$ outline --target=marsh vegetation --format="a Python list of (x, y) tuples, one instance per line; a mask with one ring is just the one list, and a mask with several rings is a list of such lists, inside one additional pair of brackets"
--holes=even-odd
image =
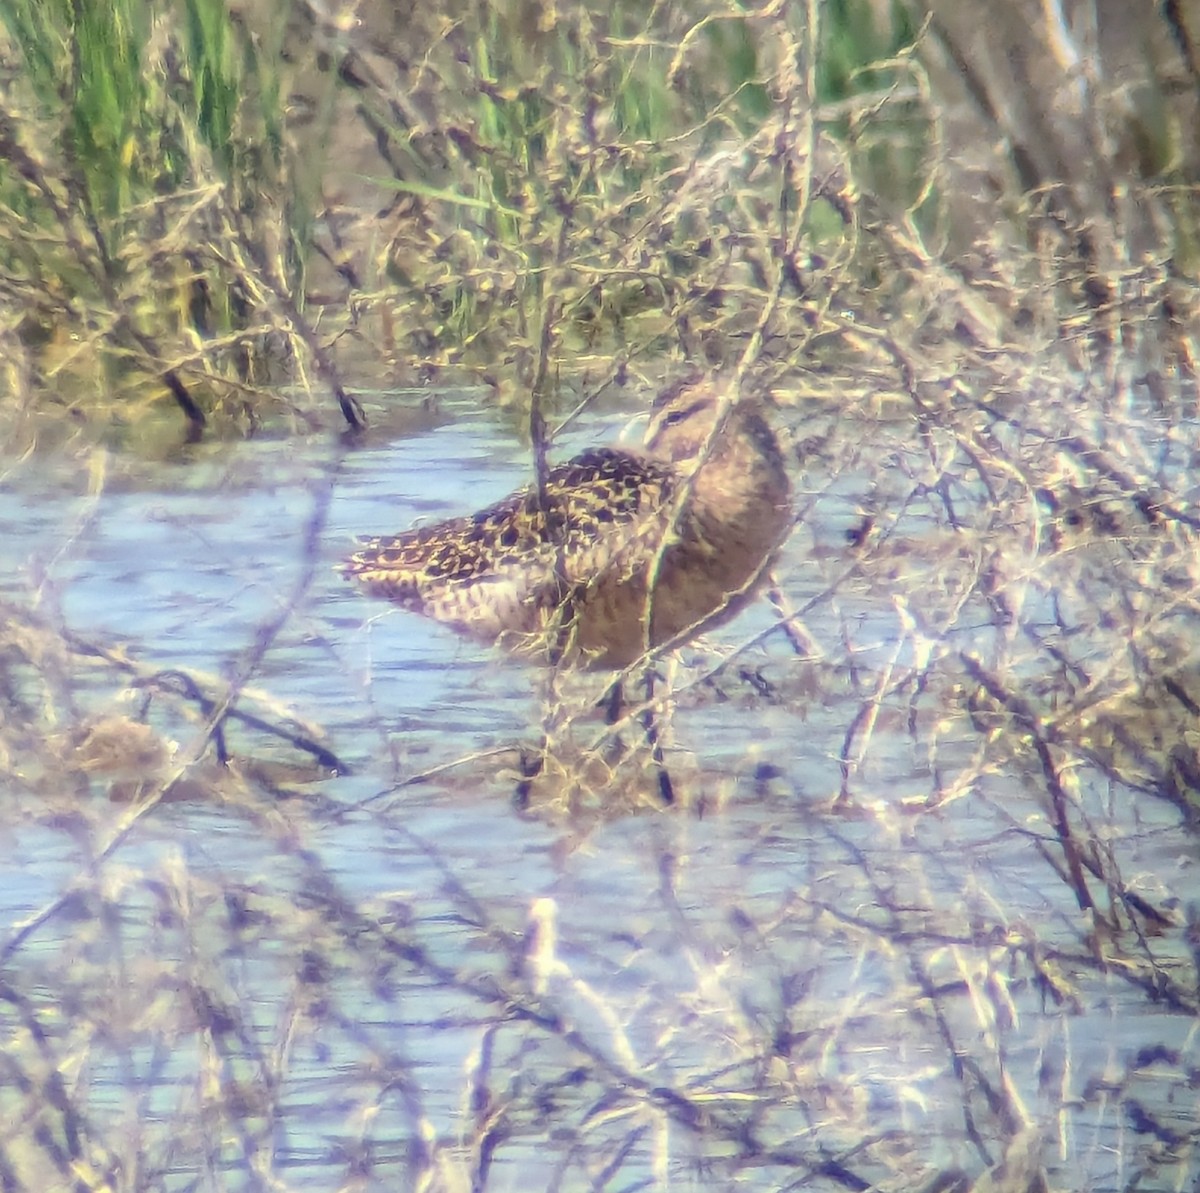
[[(842, 0), (763, 5), (521, 2), (289, 7), (196, 0), (0, 0), (0, 621), (0, 784), (7, 810), (0, 954), (0, 1186), (19, 1189), (1180, 1189), (1197, 1181), (1197, 833), (1200, 693), (1196, 379), (1200, 20), (1193, 7)], [(769, 397), (792, 473), (797, 518), (767, 601), (661, 664), (651, 700), (679, 800), (664, 811), (631, 726), (607, 727), (594, 707), (608, 680), (506, 664), (361, 605), (330, 575), (350, 536), (468, 511), (518, 484), (529, 462), (608, 434), (685, 365), (710, 368)], [(529, 740), (549, 742), (550, 759), (522, 816), (508, 802)]]

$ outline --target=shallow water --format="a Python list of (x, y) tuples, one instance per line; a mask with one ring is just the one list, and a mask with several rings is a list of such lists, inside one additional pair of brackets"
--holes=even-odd
[[(67, 916), (52, 917), (15, 951), (15, 964), (50, 969), (62, 951), (107, 956), (144, 945), (162, 982), (176, 967), (219, 974), (218, 987), (245, 1012), (244, 1037), (215, 1049), (247, 1081), (273, 1058), (281, 1073), (280, 1109), (260, 1143), (289, 1187), (323, 1189), (344, 1178), (352, 1152), (383, 1188), (403, 1184), (417, 1125), (449, 1140), (464, 1129), (464, 1070), (480, 1047), (486, 1016), (476, 983), (491, 974), (500, 990), (536, 929), (556, 941), (531, 981), (599, 1054), (659, 1087), (677, 1079), (731, 1114), (753, 1090), (760, 1042), (774, 1038), (797, 1072), (816, 1065), (826, 1106), (796, 1096), (762, 1111), (761, 1138), (787, 1142), (818, 1130), (831, 1148), (853, 1147), (859, 1114), (934, 1143), (921, 1163), (972, 1168), (980, 1158), (961, 1138), (962, 1092), (945, 1052), (948, 1033), (1052, 1135), (1064, 1104), (1149, 1044), (1194, 1048), (1185, 1016), (1147, 1016), (1141, 992), (1109, 975), (1076, 1017), (1025, 978), (1006, 986), (1006, 967), (1021, 968), (996, 935), (994, 987), (983, 977), (989, 937), (971, 939), (970, 923), (1079, 954), (1078, 910), (1035, 844), (1047, 827), (1026, 773), (984, 767), (967, 794), (931, 812), (927, 800), (970, 764), (979, 737), (958, 721), (938, 728), (935, 762), (925, 721), (916, 731), (893, 708), (869, 730), (849, 732), (890, 668), (908, 665), (915, 650), (891, 593), (848, 585), (804, 619), (838, 674), (844, 648), (862, 682), (839, 686), (804, 669), (778, 633), (740, 657), (743, 673), (684, 688), (671, 724), (668, 757), (685, 808), (600, 818), (518, 816), (511, 805), (513, 746), (539, 740), (545, 677), (433, 624), (365, 599), (331, 570), (357, 534), (384, 532), (478, 507), (525, 481), (526, 452), (471, 396), (447, 399), (442, 425), (348, 450), (332, 436), (204, 446), (177, 463), (36, 458), (9, 470), (0, 488), (0, 595), (54, 609), (84, 638), (128, 642), (142, 664), (238, 677), (315, 726), (352, 771), (312, 785), (260, 822), (199, 800), (160, 806), (96, 863), (107, 825), (125, 812), (92, 794), (87, 827), (26, 817), (0, 848), (3, 937), (97, 867), (123, 922), (79, 941)], [(305, 989), (292, 964), (310, 932), (316, 955), (334, 895), (370, 924), (388, 925), (462, 980), (404, 983), (381, 960), (329, 951), (337, 996), (284, 1029)], [(1127, 874), (1153, 899), (1195, 897), (1195, 851), (1169, 805), (1144, 800), (1124, 810), (1097, 785), (1079, 796), (1091, 815), (1107, 817)], [(867, 481), (847, 474), (799, 484), (804, 520), (779, 563), (780, 586), (794, 608), (815, 599), (850, 566), (845, 538)], [(199, 1043), (167, 1058), (144, 1049), (98, 1057), (90, 1074), (93, 1110), (170, 1129), (205, 1058)], [(1083, 1189), (1123, 1185), (1123, 1117), (1089, 1109), (1045, 1160)], [(657, 1187), (706, 1188), (705, 1135), (664, 1138), (654, 1116), (623, 1174)], [(542, 1142), (546, 1123), (520, 1122), (497, 1158), (487, 1189), (550, 1187), (563, 1155)], [(557, 1072), (555, 1043), (515, 1032), (499, 1048), (497, 1090), (523, 1065), (527, 1083)], [(690, 684), (727, 648), (770, 628), (775, 616), (763, 600), (689, 658), (676, 682)], [(155, 876), (184, 874), (196, 901), (189, 929), (163, 919)], [(548, 1124), (590, 1135), (564, 1087), (546, 1095)], [(406, 1076), (377, 1105), (354, 1074), (375, 1065)], [(961, 988), (936, 1026), (919, 976)], [(576, 430), (567, 448), (613, 436), (621, 419), (597, 417)], [(211, 1158), (220, 1183), (248, 1181), (243, 1151)], [(741, 1173), (745, 1188), (777, 1188), (779, 1164)], [(246, 676), (264, 625), (285, 610), (282, 627)], [(263, 917), (230, 930), (230, 892)], [(853, 801), (835, 806), (851, 745)], [(269, 746), (246, 730), (231, 733), (235, 753)], [(137, 983), (137, 958), (123, 954), (117, 971)], [(577, 694), (584, 727), (603, 728)], [(183, 1187), (187, 1162), (161, 1184)]]

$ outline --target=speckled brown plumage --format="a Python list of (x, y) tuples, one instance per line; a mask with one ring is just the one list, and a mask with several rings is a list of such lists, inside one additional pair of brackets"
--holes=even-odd
[(727, 402), (711, 383), (692, 383), (668, 392), (654, 406), (644, 452), (622, 448), (593, 449), (549, 471), (541, 503), (536, 492), (526, 488), (476, 513), (392, 536), (368, 540), (340, 569), (374, 595), (541, 661), (622, 668), (647, 648), (724, 620), (743, 606), (791, 523), (789, 485), (775, 436), (751, 401)]

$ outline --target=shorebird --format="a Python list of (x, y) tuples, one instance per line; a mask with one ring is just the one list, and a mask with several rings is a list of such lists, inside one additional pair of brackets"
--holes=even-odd
[(612, 446), (589, 450), (549, 470), (542, 488), (527, 487), (478, 512), (387, 537), (369, 539), (338, 569), (371, 594), (542, 663), (625, 669), (651, 648), (678, 645), (734, 615), (750, 600), (792, 524), (790, 488), (779, 445), (758, 404), (750, 398), (727, 393), (713, 380), (688, 380), (669, 389), (653, 405), (643, 450)]

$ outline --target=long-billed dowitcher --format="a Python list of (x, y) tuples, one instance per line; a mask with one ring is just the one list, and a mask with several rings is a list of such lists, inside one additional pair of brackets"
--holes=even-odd
[(615, 668), (627, 667), (648, 648), (683, 640), (730, 617), (748, 601), (792, 521), (789, 484), (777, 440), (754, 401), (725, 393), (713, 381), (691, 381), (672, 387), (654, 404), (643, 450), (615, 447), (590, 450), (550, 470), (541, 493), (530, 486), (476, 513), (366, 542), (340, 569), (377, 596), (538, 661)]

